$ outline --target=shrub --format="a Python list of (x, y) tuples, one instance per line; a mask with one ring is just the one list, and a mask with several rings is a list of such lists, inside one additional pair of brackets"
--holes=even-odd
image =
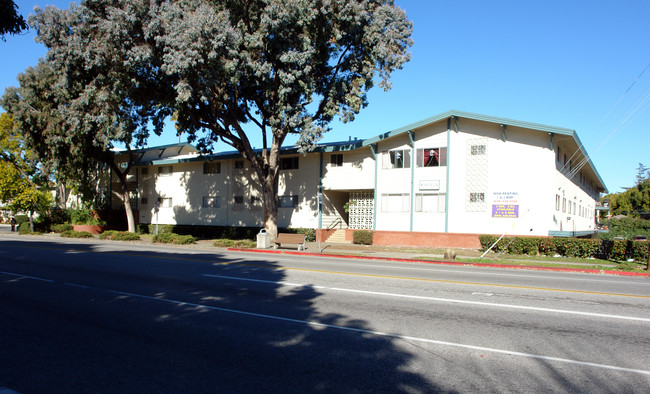
[(94, 210), (85, 208), (82, 208), (71, 211), (70, 216), (70, 220), (73, 224), (82, 225), (104, 225), (107, 223), (100, 219), (98, 214)]
[(514, 237), (508, 239), (508, 253), (513, 254), (517, 254), (538, 255), (538, 250), (539, 238), (525, 237)]
[(141, 239), (139, 235), (134, 233), (131, 233), (127, 231), (122, 231), (110, 230), (102, 233), (99, 237), (101, 239), (105, 239), (123, 241), (135, 241)]
[(26, 222), (28, 223), (29, 221), (29, 217), (26, 215), (22, 215), (15, 215), (14, 218), (16, 222), (17, 225), (19, 225)]
[(186, 244), (195, 244), (196, 240), (193, 236), (189, 235), (181, 235), (174, 233), (159, 233), (153, 237), (153, 243), (163, 243)]
[(179, 244), (183, 245), (188, 244), (194, 244), (196, 243), (196, 239), (191, 235), (177, 235), (177, 238), (172, 242), (175, 244)]
[(177, 235), (173, 233), (169, 233), (164, 232), (157, 234), (151, 239), (155, 243), (172, 243)]
[(235, 243), (235, 241), (230, 239), (218, 239), (214, 241), (213, 246), (218, 247), (226, 247), (226, 248), (230, 247), (234, 247)]
[(18, 232), (22, 234), (31, 232), (29, 222), (23, 222), (19, 224), (17, 228)]
[(69, 224), (56, 224), (51, 227), (53, 232), (57, 233), (61, 233), (65, 231), (73, 230), (73, 225)]
[(374, 235), (373, 231), (367, 230), (358, 230), (353, 232), (353, 243), (356, 244), (368, 245), (372, 245), (373, 241), (373, 235)]
[(305, 228), (298, 228), (294, 230), (299, 234), (303, 234), (306, 236), (305, 240), (309, 242), (314, 242), (316, 239), (316, 231), (315, 229)]
[(72, 238), (92, 238), (93, 236), (94, 235), (89, 232), (85, 231), (79, 231), (69, 230), (61, 233), (61, 237)]
[(539, 240), (538, 247), (538, 252), (543, 255), (550, 256), (552, 256), (556, 254), (556, 249), (554, 241), (552, 238), (542, 238)]

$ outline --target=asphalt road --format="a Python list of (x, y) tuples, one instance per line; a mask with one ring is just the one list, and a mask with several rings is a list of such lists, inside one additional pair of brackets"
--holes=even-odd
[(587, 274), (577, 274), (247, 253), (159, 246), (138, 246), (115, 242), (4, 236), (0, 238), (0, 385), (21, 393), (52, 392), (284, 392), (520, 392), (647, 393), (650, 389), (650, 279)]

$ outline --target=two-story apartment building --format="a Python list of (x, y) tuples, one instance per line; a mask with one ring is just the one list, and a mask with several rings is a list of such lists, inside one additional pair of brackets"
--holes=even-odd
[[(595, 209), (601, 193), (607, 189), (574, 130), (457, 111), (449, 111), (369, 139), (319, 144), (314, 151), (301, 156), (294, 146), (282, 149), (278, 227), (375, 229), (375, 243), (443, 246), (477, 246), (477, 233), (548, 236), (586, 235), (595, 232)], [(261, 189), (249, 164), (236, 152), (221, 152), (203, 157), (188, 143), (141, 149), (132, 158), (135, 162), (130, 179), (134, 206), (138, 209), (139, 223), (178, 224), (261, 227), (263, 219)], [(117, 208), (122, 204), (114, 197), (112, 204)]]

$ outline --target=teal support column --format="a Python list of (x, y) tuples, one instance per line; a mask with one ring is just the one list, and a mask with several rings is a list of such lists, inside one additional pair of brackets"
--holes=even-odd
[[(322, 203), (323, 197), (322, 191), (323, 163), (323, 152), (320, 152), (319, 163), (319, 177), (317, 201), (318, 207), (318, 238), (319, 242), (321, 241), (322, 217)], [(320, 246), (319, 249), (320, 252)]]
[(506, 142), (507, 141), (506, 136), (506, 125), (502, 124), (501, 123), (502, 135), (503, 142)]
[(553, 133), (549, 133), (549, 147), (552, 152), (554, 149), (554, 137)]
[(414, 133), (412, 130), (408, 130), (408, 135), (411, 148), (411, 161), (410, 165), (411, 169), (410, 190), (410, 231), (413, 232), (414, 212), (414, 181), (415, 159), (415, 148)]
[(373, 145), (369, 145), (372, 156), (375, 162), (374, 180), (373, 203), (373, 230), (376, 230), (376, 221), (377, 203), (378, 199), (377, 194), (378, 170), (378, 159), (377, 161), (378, 156), (377, 147), (378, 149), (377, 143)]
[(446, 174), (446, 179), (445, 202), (445, 233), (449, 232), (449, 213), (450, 189), (450, 174), (451, 152), (451, 144), (450, 146), (451, 138), (451, 122), (452, 118), (453, 118), (456, 131), (458, 130), (456, 121), (456, 117), (449, 117), (447, 121), (447, 151)]

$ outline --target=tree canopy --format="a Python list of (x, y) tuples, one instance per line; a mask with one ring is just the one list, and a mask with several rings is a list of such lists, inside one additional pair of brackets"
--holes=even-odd
[(23, 17), (18, 13), (17, 8), (18, 8), (14, 1), (10, 0), (0, 0), (0, 37), (4, 42), (6, 34), (10, 34), (15, 35), (28, 28), (27, 24)]
[(51, 195), (48, 190), (48, 175), (41, 166), (35, 154), (25, 146), (24, 142), (16, 131), (13, 120), (7, 113), (1, 113), (0, 119), (0, 202), (7, 205), (13, 212), (30, 212), (30, 224), (32, 213), (37, 212), (43, 212), (48, 210), (51, 202)]
[(635, 217), (650, 218), (650, 173), (647, 168), (640, 162), (636, 177), (636, 185), (620, 193), (610, 193), (603, 198), (610, 200), (610, 208), (612, 215), (617, 215), (621, 214)]
[[(367, 92), (377, 83), (386, 90), (390, 88), (390, 75), (410, 59), (412, 24), (392, 0), (228, 0), (212, 1), (190, 0), (87, 0), (64, 11), (49, 6), (29, 19), (38, 34), (37, 40), (49, 47), (46, 64), (56, 77), (49, 85), (57, 102), (53, 108), (65, 123), (56, 136), (43, 139), (47, 144), (68, 145), (95, 158), (100, 157), (116, 143), (139, 147), (146, 144), (151, 123), (154, 132), (161, 133), (165, 119), (174, 113), (179, 133), (183, 133), (204, 152), (211, 152), (216, 141), (222, 141), (238, 150), (252, 165), (262, 187), (265, 210), (264, 225), (272, 235), (276, 232), (280, 148), (289, 134), (296, 134), (302, 151), (311, 149), (336, 117), (349, 122), (368, 103)], [(261, 135), (262, 151), (256, 151), (250, 141), (250, 127), (256, 128)], [(27, 98), (18, 94), (14, 103)]]

